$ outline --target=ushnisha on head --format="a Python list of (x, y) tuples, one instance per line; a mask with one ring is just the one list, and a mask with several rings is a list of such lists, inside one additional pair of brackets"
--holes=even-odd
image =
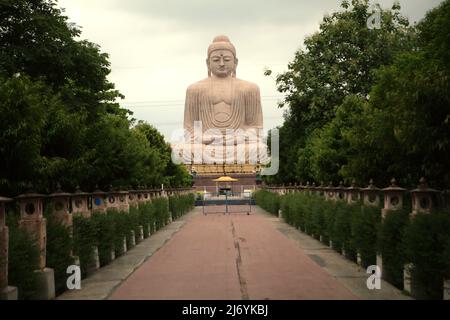
[(211, 75), (222, 78), (232, 77), (236, 77), (236, 70), (238, 62), (236, 55), (236, 49), (227, 36), (222, 35), (215, 37), (212, 43), (208, 48), (207, 57), (206, 61), (208, 69), (208, 77), (211, 77)]

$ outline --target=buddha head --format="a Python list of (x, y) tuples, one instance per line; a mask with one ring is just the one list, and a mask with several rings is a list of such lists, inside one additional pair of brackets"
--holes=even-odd
[(222, 35), (214, 38), (213, 42), (208, 48), (208, 55), (206, 61), (208, 69), (208, 76), (214, 75), (221, 78), (225, 78), (230, 76), (235, 77), (238, 60), (236, 56), (236, 52), (235, 48), (227, 36)]

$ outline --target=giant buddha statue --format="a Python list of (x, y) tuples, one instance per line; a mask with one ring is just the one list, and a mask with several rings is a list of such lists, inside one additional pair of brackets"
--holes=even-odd
[[(210, 146), (223, 143), (224, 149), (229, 148), (226, 152), (230, 153), (229, 147), (234, 147), (232, 152), (239, 163), (250, 164), (249, 152), (258, 150), (258, 155), (265, 154), (260, 151), (266, 148), (261, 142), (261, 135), (263, 127), (263, 120), (259, 87), (255, 84), (235, 77), (238, 61), (235, 48), (227, 36), (222, 35), (214, 38), (213, 42), (208, 46), (206, 62), (209, 76), (189, 86), (186, 95), (184, 117), (184, 127), (189, 136), (188, 144), (191, 148), (191, 157), (184, 163), (192, 163), (194, 148), (198, 148), (204, 152)], [(245, 159), (239, 159), (238, 149), (245, 141)], [(202, 163), (216, 162), (217, 156), (211, 161), (203, 152)], [(194, 138), (196, 131), (199, 124), (202, 135), (198, 140)], [(248, 137), (257, 134), (257, 140)], [(246, 141), (242, 140), (242, 135), (246, 135)], [(259, 156), (257, 161), (266, 160)]]

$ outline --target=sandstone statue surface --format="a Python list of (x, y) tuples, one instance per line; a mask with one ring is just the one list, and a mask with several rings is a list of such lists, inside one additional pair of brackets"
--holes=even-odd
[(192, 152), (186, 152), (185, 163), (192, 163), (194, 158), (194, 149), (201, 150), (202, 156), (202, 163), (220, 163), (233, 161), (239, 163), (264, 160), (265, 156), (261, 156), (266, 150), (265, 145), (261, 143), (263, 124), (260, 90), (256, 84), (237, 78), (236, 73), (238, 62), (235, 48), (227, 36), (222, 35), (215, 38), (208, 48), (206, 61), (208, 70), (208, 77), (189, 86), (186, 93), (184, 116), (184, 129), (188, 135), (187, 148)]

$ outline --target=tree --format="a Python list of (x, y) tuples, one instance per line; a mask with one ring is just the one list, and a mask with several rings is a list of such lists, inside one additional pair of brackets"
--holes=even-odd
[[(450, 174), (448, 170), (450, 155), (450, 77), (449, 43), (441, 40), (450, 38), (450, 31), (447, 26), (450, 19), (450, 1), (448, 0), (436, 8), (430, 11), (418, 25), (418, 44), (414, 50), (400, 54), (392, 65), (380, 68), (376, 75), (376, 82), (371, 91), (369, 103), (359, 124), (347, 130), (347, 137), (354, 151), (349, 158), (349, 165), (344, 173), (347, 177), (351, 175), (367, 179), (365, 171), (370, 170), (384, 179), (395, 176), (405, 185), (413, 186), (417, 184), (421, 176), (425, 176), (433, 186), (447, 188), (450, 182)], [(363, 152), (368, 148), (373, 151), (371, 153)]]
[(161, 174), (161, 183), (163, 183), (167, 186), (172, 187), (190, 186), (191, 182), (190, 175), (184, 165), (175, 165), (171, 160), (171, 155), (172, 151), (170, 145), (165, 141), (163, 136), (151, 125), (143, 121), (139, 121), (133, 130), (139, 134), (144, 136), (148, 145), (154, 152), (158, 154), (158, 170)]
[[(292, 181), (292, 175), (286, 175), (300, 151), (293, 151), (292, 147), (303, 148), (310, 134), (315, 130), (322, 127), (334, 118), (337, 109), (347, 95), (355, 95), (366, 99), (374, 82), (374, 76), (373, 71), (384, 65), (390, 64), (397, 53), (413, 46), (413, 28), (409, 27), (408, 20), (400, 16), (400, 8), (396, 3), (391, 10), (383, 10), (379, 8), (382, 20), (381, 29), (370, 30), (367, 26), (367, 20), (373, 13), (367, 0), (353, 0), (351, 8), (347, 1), (342, 2), (343, 11), (336, 12), (329, 16), (325, 16), (320, 26), (320, 31), (307, 38), (304, 43), (305, 48), (296, 52), (294, 60), (288, 65), (288, 71), (277, 76), (277, 85), (280, 92), (286, 94), (285, 100), (280, 106), (290, 106), (283, 127), (288, 134), (280, 135), (280, 139), (287, 141), (280, 146), (280, 154), (287, 154), (288, 161), (280, 162), (280, 172), (278, 176), (281, 181), (287, 182)], [(306, 167), (304, 173), (300, 172), (295, 179), (300, 180), (307, 178), (310, 169)]]
[[(123, 97), (107, 79), (110, 67), (107, 54), (101, 52), (98, 45), (78, 38), (81, 34), (79, 28), (68, 23), (62, 11), (56, 7), (56, 1), (48, 0), (3, 0), (0, 5), (0, 116), (3, 126), (0, 136), (0, 156), (3, 162), (0, 171), (0, 192), (5, 195), (16, 195), (24, 191), (30, 181), (39, 192), (52, 192), (59, 181), (65, 190), (73, 190), (78, 185), (85, 190), (92, 190), (97, 184), (104, 189), (111, 184), (116, 187), (124, 186), (159, 185), (172, 179), (165, 177), (170, 159), (170, 147), (155, 128), (148, 126), (140, 130), (131, 129), (134, 123), (131, 112), (120, 107), (116, 100)], [(185, 183), (180, 170), (170, 167), (172, 173)]]

